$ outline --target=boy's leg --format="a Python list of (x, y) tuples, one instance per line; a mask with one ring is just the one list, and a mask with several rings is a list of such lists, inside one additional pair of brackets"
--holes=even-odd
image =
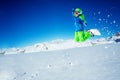
[(84, 31), (84, 35), (85, 33), (84, 38), (85, 40), (89, 39), (91, 37), (91, 33), (87, 31)]
[(91, 36), (90, 32), (84, 31), (79, 31), (78, 34), (80, 43), (81, 42), (83, 42), (90, 38)]
[(81, 42), (85, 41), (84, 38), (84, 31), (79, 31), (78, 33), (80, 43)]
[(79, 37), (78, 32), (75, 32), (75, 35), (74, 40), (77, 42), (79, 42)]

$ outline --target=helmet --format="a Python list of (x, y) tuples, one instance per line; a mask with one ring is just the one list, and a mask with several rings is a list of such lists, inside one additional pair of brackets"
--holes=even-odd
[(81, 14), (82, 14), (82, 10), (80, 8), (76, 8), (75, 11)]

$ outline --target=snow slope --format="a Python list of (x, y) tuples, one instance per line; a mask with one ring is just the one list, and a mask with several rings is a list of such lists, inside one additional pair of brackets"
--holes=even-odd
[[(108, 43), (105, 43), (106, 40), (103, 40), (102, 38), (102, 42), (100, 42), (101, 40), (99, 40), (95, 41), (100, 43), (100, 44), (95, 43), (91, 43), (91, 46), (83, 45), (82, 48), (80, 44), (77, 44), (77, 47), (72, 47), (67, 49), (57, 50), (43, 51), (26, 54), (20, 54), (2, 55), (0, 57), (0, 80), (120, 80), (120, 53), (119, 51), (120, 47), (120, 43), (115, 43), (111, 41), (108, 41)], [(71, 45), (72, 44), (68, 45), (71, 46)]]
[(119, 43), (120, 41), (120, 37), (118, 36), (114, 36), (108, 39), (104, 38), (102, 38), (94, 40), (87, 40), (86, 42), (78, 43), (74, 42), (74, 40), (64, 40), (60, 39), (49, 42), (38, 43), (30, 46), (27, 46), (19, 48), (9, 48), (5, 49), (4, 47), (4, 49), (0, 49), (0, 54), (7, 54), (5, 55), (9, 54), (13, 54), (28, 53), (33, 53), (38, 52), (49, 51), (62, 50), (69, 49), (77, 47), (81, 47), (92, 46), (96, 44), (98, 45), (101, 44), (106, 44), (115, 43)]

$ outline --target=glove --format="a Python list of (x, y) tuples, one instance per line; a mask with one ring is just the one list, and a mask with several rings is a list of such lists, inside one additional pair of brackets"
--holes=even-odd
[(73, 7), (72, 9), (72, 13), (74, 13), (75, 9)]
[(87, 26), (87, 23), (85, 22), (82, 24), (85, 26)]

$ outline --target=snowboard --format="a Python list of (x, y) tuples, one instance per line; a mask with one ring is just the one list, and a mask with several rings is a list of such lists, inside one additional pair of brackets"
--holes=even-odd
[(93, 35), (100, 36), (101, 34), (99, 30), (97, 29), (92, 29), (88, 30), (88, 31), (92, 32)]

